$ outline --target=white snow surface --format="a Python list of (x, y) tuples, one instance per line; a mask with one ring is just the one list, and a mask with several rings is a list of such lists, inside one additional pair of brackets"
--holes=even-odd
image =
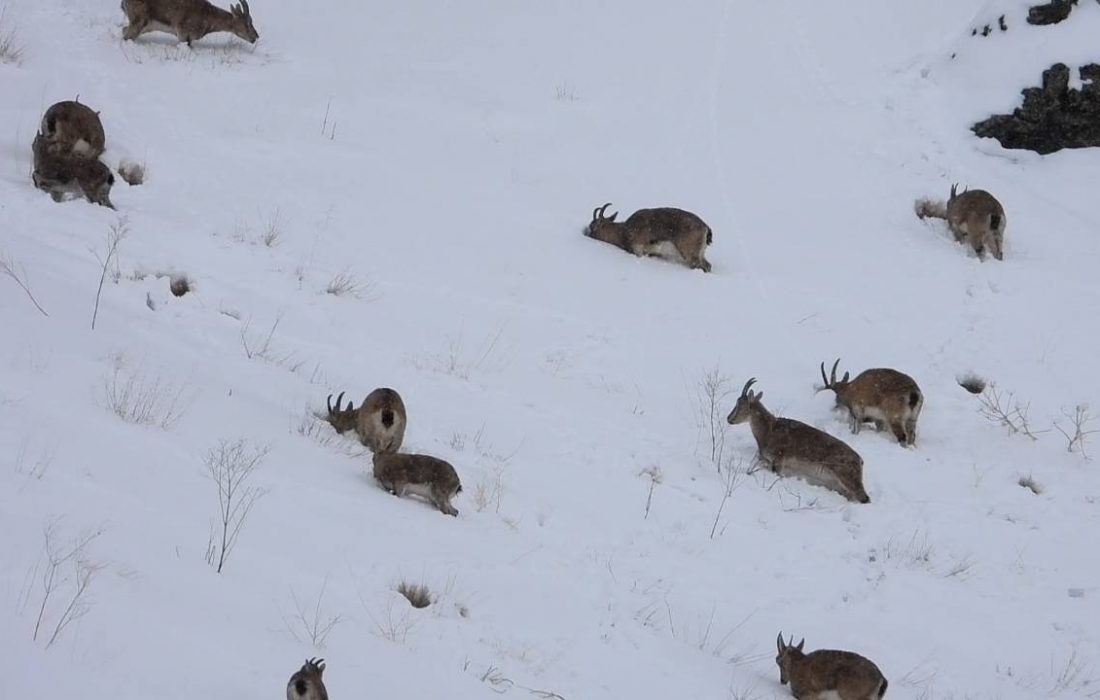
[[(9, 276), (0, 283), (0, 699), (278, 698), (305, 656), (324, 656), (331, 698), (788, 698), (772, 658), (780, 629), (814, 648), (852, 649), (874, 660), (890, 681), (889, 698), (1090, 698), (1100, 693), (1100, 464), (1066, 448), (1064, 410), (1100, 400), (1097, 348), (1100, 156), (1093, 149), (1038, 156), (974, 138), (968, 124), (1014, 106), (1050, 63), (1095, 61), (1100, 5), (1084, 1), (1065, 24), (1039, 29), (1023, 22), (1028, 1), (944, 0), (597, 2), (251, 2), (259, 43), (216, 34), (188, 49), (162, 34), (123, 44), (116, 2), (2, 0), (25, 51), (20, 65), (0, 64), (0, 247), (47, 313), (43, 317)], [(865, 458), (866, 506), (798, 481), (745, 475), (727, 501), (698, 409), (700, 378), (714, 367), (730, 379), (722, 420), (744, 381), (755, 376), (769, 408), (844, 438)], [(310, 417), (334, 391), (360, 400), (375, 386), (396, 387), (409, 409), (405, 448), (451, 461), (464, 482), (457, 520), (377, 487), (358, 444)], [(145, 185), (115, 184), (116, 212), (78, 200), (56, 204), (30, 184), (30, 143), (46, 106), (75, 96), (102, 112), (112, 168), (125, 158), (147, 165)], [(852, 436), (828, 393), (815, 394), (819, 363), (839, 357), (846, 371), (889, 365), (913, 375), (926, 395), (917, 448), (908, 451), (873, 429)], [(608, 200), (623, 214), (652, 205), (694, 210), (713, 228), (712, 275), (625, 253), (580, 235), (594, 208)], [(203, 460), (221, 439), (269, 449), (251, 483), (263, 490), (221, 575), (204, 561), (218, 495)], [(979, 263), (936, 222), (914, 217), (913, 199), (945, 196), (952, 181), (993, 191), (1008, 210), (1005, 261)], [(973, 371), (1028, 406), (1036, 441), (987, 420), (955, 379)], [(104, 394), (126, 385), (181, 414), (168, 428), (119, 420)], [(43, 608), (45, 529), (59, 551), (83, 533), (102, 532), (59, 571)], [(756, 447), (747, 425), (727, 428), (725, 454), (747, 467)], [(90, 325), (111, 226), (128, 230), (107, 270), (94, 331)], [(401, 580), (428, 585), (436, 603), (415, 611), (393, 590)], [(97, 571), (53, 645), (47, 644), (72, 599), (80, 565)], [(297, 613), (337, 625), (314, 645)], [(970, 30), (1003, 14), (1010, 30), (972, 38)], [(359, 295), (325, 293), (340, 273), (360, 283)], [(176, 299), (165, 275), (187, 275), (193, 291)], [(1043, 487), (1038, 495), (1016, 483), (1027, 475)]]

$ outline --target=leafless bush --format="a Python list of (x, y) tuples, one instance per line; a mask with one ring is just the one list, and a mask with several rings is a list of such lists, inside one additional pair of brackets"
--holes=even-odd
[(18, 65), (23, 61), (24, 49), (18, 38), (18, 33), (17, 29), (7, 16), (7, 7), (0, 7), (0, 63), (6, 63)]
[(280, 311), (276, 316), (271, 326), (266, 332), (253, 333), (251, 317), (243, 323), (240, 332), (240, 340), (246, 356), (250, 359), (258, 359), (276, 366), (283, 367), (294, 373), (305, 363), (296, 361), (292, 353), (277, 353), (273, 346), (273, 339), (284, 313)]
[(1049, 695), (1058, 695), (1064, 693), (1080, 693), (1083, 697), (1093, 698), (1100, 697), (1100, 678), (1094, 677), (1092, 665), (1080, 657), (1077, 648), (1073, 648), (1064, 662), (1056, 662), (1052, 657), (1050, 665), (1051, 685), (1049, 689)]
[(723, 479), (723, 494), (713, 522), (709, 537), (713, 540), (717, 531), (720, 520), (724, 507), (733, 493), (742, 482), (747, 473), (742, 458), (728, 458), (724, 466), (720, 467), (719, 471)]
[(291, 589), (291, 595), (295, 611), (289, 618), (284, 617), (284, 623), (294, 638), (300, 643), (309, 643), (316, 649), (323, 649), (328, 637), (335, 627), (343, 621), (343, 617), (339, 614), (331, 615), (322, 612), (322, 604), (328, 581), (326, 576), (317, 598), (311, 606), (303, 605), (295, 592)]
[(24, 436), (20, 442), (20, 446), (14, 458), (14, 472), (19, 475), (25, 476), (27, 480), (41, 480), (45, 475), (53, 461), (54, 453), (51, 447), (44, 448), (38, 455), (31, 464), (27, 457), (30, 446), (30, 437)]
[(103, 285), (106, 279), (108, 268), (116, 257), (119, 245), (128, 234), (128, 224), (124, 217), (118, 219), (110, 228), (107, 237), (107, 243), (105, 256), (100, 261), (102, 265), (101, 277), (98, 284), (91, 324), (91, 327), (94, 331)]
[(578, 97), (576, 89), (573, 85), (567, 82), (556, 84), (555, 89), (555, 99), (560, 102), (568, 102), (570, 103), (578, 101)]
[(477, 511), (481, 512), (492, 506), (495, 513), (500, 514), (503, 496), (505, 491), (504, 476), (506, 465), (502, 464), (496, 464), (474, 486), (473, 499)]
[(1077, 404), (1071, 412), (1063, 407), (1062, 414), (1068, 421), (1068, 426), (1064, 429), (1056, 420), (1053, 425), (1067, 440), (1067, 452), (1079, 452), (1086, 460), (1090, 459), (1085, 450), (1086, 439), (1091, 435), (1100, 432), (1100, 429), (1093, 429), (1089, 427), (1096, 418), (1092, 416), (1088, 404)]
[(373, 288), (371, 284), (361, 282), (353, 275), (349, 272), (345, 270), (333, 276), (325, 287), (325, 293), (335, 296), (341, 296), (348, 295), (357, 298), (361, 298), (368, 297), (373, 299)]
[(139, 425), (156, 425), (166, 430), (171, 429), (184, 414), (187, 407), (187, 398), (183, 387), (177, 387), (158, 376), (151, 376), (145, 373), (141, 366), (134, 369), (128, 368), (126, 358), (121, 353), (111, 356), (112, 370), (105, 375), (102, 394), (107, 408), (124, 421)]
[(988, 420), (1003, 426), (1008, 429), (1010, 434), (1020, 434), (1028, 437), (1034, 441), (1038, 439), (1038, 434), (1047, 431), (1036, 431), (1031, 427), (1029, 415), (1029, 404), (1020, 402), (1012, 392), (1001, 392), (992, 381), (978, 397), (980, 406), (979, 413)]
[(504, 330), (503, 325), (494, 335), (487, 339), (479, 351), (469, 354), (463, 348), (464, 341), (461, 334), (449, 337), (446, 351), (435, 355), (413, 359), (414, 365), (419, 369), (432, 371), (457, 377), (461, 379), (469, 379), (471, 373), (484, 367), (494, 353)]
[[(95, 577), (106, 565), (88, 558), (88, 546), (102, 534), (102, 529), (87, 531), (64, 542), (58, 532), (58, 520), (48, 522), (43, 530), (44, 544), (42, 556), (30, 572), (29, 581), (37, 581), (41, 598), (37, 605), (32, 641), (45, 640), (45, 648), (50, 648), (62, 635), (67, 628), (87, 614), (93, 602), (88, 593)], [(29, 587), (23, 595), (23, 608), (28, 604), (33, 592)]]
[(1030, 475), (1029, 475), (1019, 477), (1018, 481), (1018, 485), (1029, 490), (1036, 495), (1040, 495), (1043, 491), (1041, 485)]
[(397, 644), (404, 644), (407, 640), (409, 635), (419, 622), (412, 617), (410, 610), (404, 609), (399, 612), (395, 611), (392, 598), (387, 600), (384, 611), (377, 615), (367, 607), (360, 596), (360, 600), (373, 625), (372, 633), (381, 638)]
[(868, 561), (875, 562), (881, 557), (883, 562), (889, 562), (898, 563), (919, 568), (931, 568), (934, 548), (925, 535), (918, 530), (913, 532), (907, 541), (900, 541), (895, 537), (891, 537), (879, 548), (878, 552), (872, 551)]
[(0, 255), (0, 273), (12, 279), (25, 293), (42, 315), (48, 317), (48, 314), (40, 305), (30, 290), (26, 282), (26, 272), (24, 268), (16, 263), (10, 255), (6, 254)]
[(401, 581), (396, 588), (396, 591), (406, 598), (413, 607), (419, 609), (426, 608), (434, 602), (429, 588), (423, 584), (413, 584), (406, 581)]
[(710, 458), (719, 473), (722, 472), (725, 443), (728, 426), (722, 413), (729, 396), (735, 392), (729, 378), (721, 372), (720, 367), (716, 366), (705, 372), (697, 385), (697, 401), (698, 423), (710, 446)]
[(219, 508), (217, 521), (212, 523), (206, 556), (207, 562), (220, 573), (236, 544), (242, 528), (253, 506), (267, 491), (251, 485), (251, 478), (270, 449), (266, 447), (249, 447), (243, 439), (232, 441), (222, 439), (217, 448), (210, 449), (205, 458), (208, 474), (217, 487)]
[(986, 380), (972, 373), (967, 373), (957, 378), (957, 383), (971, 394), (980, 394), (986, 389), (987, 385)]
[(650, 512), (654, 490), (656, 486), (663, 482), (663, 472), (659, 466), (655, 465), (643, 470), (640, 475), (649, 478), (649, 485), (645, 507), (645, 514), (643, 519), (647, 519)]

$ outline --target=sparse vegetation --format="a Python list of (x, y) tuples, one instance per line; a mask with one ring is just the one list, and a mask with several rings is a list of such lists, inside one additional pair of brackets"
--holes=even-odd
[(22, 289), (38, 310), (44, 317), (49, 315), (38, 302), (30, 290), (26, 282), (26, 271), (19, 265), (6, 253), (0, 256), (0, 273), (10, 278)]
[(87, 531), (67, 541), (62, 541), (58, 531), (59, 520), (52, 520), (43, 529), (44, 543), (42, 556), (28, 574), (28, 588), (23, 592), (21, 608), (26, 608), (33, 593), (30, 587), (36, 580), (40, 588), (41, 599), (36, 607), (32, 641), (45, 640), (45, 648), (51, 648), (69, 627), (87, 614), (91, 607), (90, 588), (97, 575), (105, 565), (90, 558), (87, 548), (103, 533), (102, 529)]
[(434, 602), (433, 597), (428, 587), (423, 584), (415, 584), (405, 581), (401, 581), (396, 588), (396, 591), (406, 598), (414, 608), (421, 609), (428, 607)]
[(21, 63), (24, 55), (24, 48), (19, 40), (17, 28), (7, 15), (7, 6), (0, 7), (0, 63), (5, 63), (17, 65)]
[(697, 409), (699, 426), (709, 444), (709, 455), (712, 463), (720, 475), (722, 471), (726, 436), (729, 426), (723, 413), (730, 396), (736, 393), (729, 377), (723, 374), (717, 365), (703, 374), (697, 385)]
[(155, 425), (166, 430), (171, 429), (186, 411), (187, 401), (184, 387), (178, 387), (156, 375), (148, 375), (141, 366), (131, 369), (124, 355), (116, 352), (111, 358), (111, 370), (105, 375), (102, 394), (106, 407), (125, 422), (141, 425)]
[(450, 375), (462, 379), (469, 379), (471, 373), (486, 366), (496, 350), (504, 330), (503, 325), (494, 335), (487, 339), (478, 352), (469, 355), (463, 350), (463, 335), (449, 336), (447, 348), (445, 352), (431, 356), (413, 359), (414, 365), (419, 369)]
[(308, 643), (319, 650), (324, 648), (328, 637), (335, 627), (344, 620), (340, 614), (332, 615), (322, 612), (322, 604), (328, 581), (326, 576), (316, 599), (313, 604), (309, 606), (303, 605), (295, 592), (291, 589), (291, 596), (295, 612), (288, 618), (284, 616), (284, 622), (294, 638), (300, 643)]
[(218, 505), (218, 514), (216, 522), (212, 524), (205, 560), (220, 573), (234, 548), (247, 517), (258, 500), (266, 494), (266, 490), (252, 485), (251, 481), (256, 470), (268, 453), (268, 447), (249, 447), (242, 438), (234, 441), (222, 440), (216, 448), (209, 450), (205, 458), (208, 474), (217, 487)]
[(349, 272), (345, 270), (333, 276), (325, 287), (325, 293), (335, 296), (343, 296), (347, 295), (357, 298), (362, 298), (365, 296), (373, 297), (371, 284), (361, 282)]
[(103, 286), (106, 279), (109, 266), (115, 260), (120, 243), (128, 234), (128, 225), (125, 218), (120, 218), (111, 226), (107, 236), (107, 243), (105, 255), (100, 261), (102, 266), (101, 277), (97, 288), (91, 326), (94, 331), (98, 314), (98, 310)]
[(1077, 404), (1072, 411), (1063, 408), (1062, 412), (1068, 423), (1064, 429), (1056, 420), (1053, 426), (1067, 439), (1067, 452), (1076, 452), (1086, 459), (1090, 459), (1085, 450), (1085, 443), (1090, 435), (1100, 432), (1100, 428), (1090, 428), (1096, 417), (1091, 414), (1088, 404)]
[(183, 296), (191, 291), (191, 283), (187, 275), (181, 273), (169, 276), (169, 289), (173, 296), (178, 297)]
[(1043, 489), (1039, 483), (1030, 475), (1028, 475), (1019, 477), (1017, 484), (1020, 486), (1031, 491), (1034, 495), (1040, 495), (1043, 491)]
[(566, 102), (570, 103), (578, 101), (578, 97), (576, 89), (573, 85), (567, 82), (559, 83), (555, 86), (555, 99), (560, 102)]
[(655, 465), (641, 471), (640, 476), (646, 476), (649, 480), (649, 485), (645, 507), (645, 514), (643, 519), (648, 519), (652, 503), (653, 494), (656, 486), (663, 482), (663, 472), (659, 466)]
[(1046, 431), (1037, 431), (1032, 428), (1029, 415), (1030, 404), (1019, 401), (1013, 392), (1001, 392), (994, 383), (990, 382), (978, 396), (980, 406), (979, 413), (988, 420), (1003, 426), (1008, 429), (1009, 433), (1023, 435), (1034, 441), (1038, 439), (1038, 434)]
[(733, 493), (742, 482), (744, 477), (747, 473), (742, 459), (729, 458), (719, 471), (723, 479), (723, 493), (708, 537), (713, 540), (717, 531), (725, 505)]

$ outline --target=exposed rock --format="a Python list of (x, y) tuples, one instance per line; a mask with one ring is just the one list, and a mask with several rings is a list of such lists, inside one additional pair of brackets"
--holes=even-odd
[(1027, 88), (1022, 91), (1024, 103), (1010, 115), (995, 115), (974, 125), (972, 129), (977, 136), (996, 138), (1004, 148), (1031, 150), (1041, 154), (1048, 154), (1066, 148), (1100, 147), (1100, 65), (1088, 64), (1078, 70), (1083, 83), (1082, 89), (1069, 89), (1070, 68), (1059, 62), (1043, 72), (1042, 87)]
[(1051, 0), (1043, 5), (1037, 5), (1029, 8), (1027, 20), (1029, 24), (1036, 25), (1048, 25), (1058, 23), (1068, 18), (1073, 8), (1078, 2), (1078, 0)]

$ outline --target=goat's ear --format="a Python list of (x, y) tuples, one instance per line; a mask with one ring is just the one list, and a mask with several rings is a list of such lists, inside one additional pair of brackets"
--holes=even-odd
[(607, 217), (607, 221), (612, 222), (614, 222), (618, 214), (618, 211)]
[(781, 631), (777, 637), (777, 649), (779, 653), (783, 652), (786, 646), (783, 640)]
[(795, 648), (795, 649), (800, 652), (803, 650), (805, 639), (804, 641), (804, 637)]
[(846, 384), (849, 380), (850, 373), (849, 372), (845, 372), (846, 373), (843, 375), (842, 382)]

